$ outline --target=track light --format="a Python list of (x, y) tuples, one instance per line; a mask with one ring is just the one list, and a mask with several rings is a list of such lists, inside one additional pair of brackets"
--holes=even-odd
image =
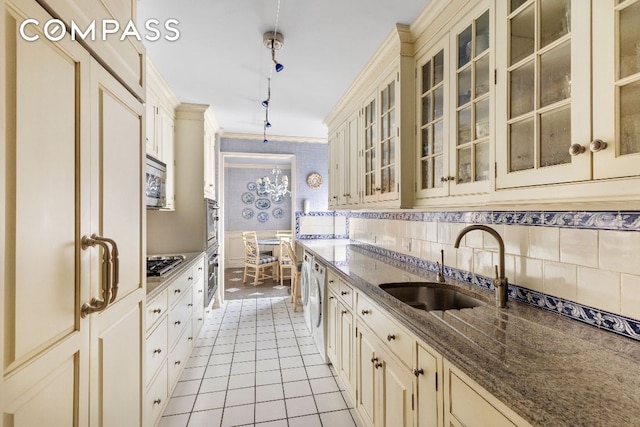
[(283, 38), (282, 34), (275, 31), (270, 31), (263, 34), (263, 42), (264, 46), (271, 50), (271, 54), (272, 60), (275, 65), (275, 72), (281, 72), (285, 67), (275, 59), (275, 51), (281, 49), (283, 45)]

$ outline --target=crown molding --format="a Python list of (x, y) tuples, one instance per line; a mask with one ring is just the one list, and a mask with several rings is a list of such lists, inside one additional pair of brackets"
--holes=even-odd
[[(327, 138), (308, 137), (296, 136), (290, 136), (268, 135), (269, 142), (284, 142), (307, 143), (316, 143), (327, 144)], [(257, 140), (262, 141), (265, 135), (258, 134), (226, 132), (222, 129), (220, 133), (220, 137), (226, 139), (249, 140)]]

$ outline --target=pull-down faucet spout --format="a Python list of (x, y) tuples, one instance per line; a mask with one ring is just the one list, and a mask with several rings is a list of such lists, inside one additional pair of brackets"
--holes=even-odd
[(464, 235), (473, 230), (479, 230), (487, 232), (497, 240), (499, 248), (499, 264), (496, 268), (496, 276), (493, 282), (496, 292), (496, 306), (499, 308), (505, 308), (508, 296), (508, 280), (505, 276), (505, 255), (504, 242), (500, 235), (494, 229), (484, 225), (470, 225), (461, 230), (456, 239), (454, 245), (455, 248), (459, 248), (460, 241)]

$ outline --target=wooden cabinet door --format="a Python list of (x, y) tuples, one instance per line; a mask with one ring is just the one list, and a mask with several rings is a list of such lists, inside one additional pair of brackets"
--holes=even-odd
[(438, 385), (438, 358), (433, 354), (425, 349), (422, 345), (417, 344), (417, 398), (416, 396), (417, 403), (416, 409), (417, 423), (418, 427), (436, 427), (441, 426), (443, 421), (442, 410), (443, 405), (442, 392), (442, 387)]
[(374, 366), (376, 356), (375, 345), (375, 336), (360, 326), (358, 326), (357, 349), (357, 405), (360, 414), (366, 425), (372, 426), (376, 425), (376, 406), (378, 402), (378, 396), (376, 370)]
[(359, 184), (358, 155), (360, 145), (359, 118), (357, 110), (347, 119), (345, 140), (346, 144), (345, 151), (345, 158), (343, 161), (346, 166), (344, 170), (345, 190), (346, 205), (354, 205), (360, 202), (359, 194), (360, 188)]
[(93, 254), (81, 249), (79, 236), (91, 233), (90, 216), (90, 169), (89, 128), (85, 114), (89, 108), (90, 56), (80, 45), (66, 37), (56, 43), (48, 40), (29, 25), (24, 31), (29, 35), (40, 35), (40, 40), (29, 42), (20, 37), (19, 28), (26, 16), (44, 22), (52, 18), (34, 1), (2, 2), (0, 9), (3, 24), (0, 28), (0, 136), (0, 215), (3, 219), (0, 234), (0, 303), (3, 312), (0, 318), (0, 384), (1, 406), (0, 425), (23, 427), (52, 425), (69, 426), (87, 425), (88, 407), (89, 319), (80, 318), (80, 305), (89, 299), (89, 285), (96, 278), (91, 270)]
[[(91, 327), (90, 348), (91, 355), (90, 374), (91, 388), (90, 425), (111, 426), (138, 425), (142, 423), (141, 409), (141, 397), (143, 388), (141, 383), (142, 345), (144, 338), (142, 326), (142, 306), (144, 297), (143, 272), (142, 217), (145, 213), (142, 204), (144, 145), (141, 140), (143, 107), (128, 91), (99, 65), (92, 62), (92, 150), (91, 167), (94, 172), (91, 182), (92, 199), (91, 214), (93, 231), (117, 242), (119, 257), (119, 287), (116, 299), (105, 311), (89, 315)], [(92, 271), (97, 273), (101, 269), (97, 249), (92, 256)], [(101, 298), (98, 280), (93, 280), (90, 295)]]
[(401, 364), (396, 362), (390, 354), (385, 351), (379, 351), (377, 355), (381, 361), (374, 365), (375, 369), (379, 370), (378, 378), (379, 378), (380, 399), (377, 406), (382, 413), (376, 425), (387, 427), (408, 427), (413, 426), (413, 378), (411, 372)]
[(327, 321), (327, 356), (336, 368), (338, 371), (340, 368), (340, 362), (338, 356), (338, 347), (339, 343), (338, 339), (339, 331), (339, 320), (340, 318), (338, 312), (338, 299), (332, 291), (329, 295)]
[(339, 336), (337, 338), (339, 342), (338, 347), (338, 373), (345, 383), (349, 392), (353, 397), (355, 390), (354, 365), (354, 333), (353, 314), (341, 304), (339, 304), (340, 314)]

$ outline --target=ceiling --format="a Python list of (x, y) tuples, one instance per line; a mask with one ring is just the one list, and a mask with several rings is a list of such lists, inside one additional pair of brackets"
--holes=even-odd
[(266, 135), (308, 138), (327, 138), (327, 131), (322, 122), (397, 23), (410, 24), (430, 0), (281, 0), (277, 29), (284, 37), (284, 46), (276, 52), (276, 59), (285, 66), (280, 74), (273, 71), (270, 50), (263, 46), (263, 34), (274, 29), (279, 0), (193, 0), (186, 2), (171, 0), (138, 0), (138, 26), (152, 17), (162, 22), (172, 18), (178, 20), (179, 39), (171, 43), (163, 38), (154, 42), (145, 41), (148, 54), (181, 102), (209, 104), (219, 125), (228, 133), (254, 134), (262, 136), (265, 111), (260, 102), (267, 97), (267, 79), (271, 75), (271, 99), (269, 117), (272, 126)]

